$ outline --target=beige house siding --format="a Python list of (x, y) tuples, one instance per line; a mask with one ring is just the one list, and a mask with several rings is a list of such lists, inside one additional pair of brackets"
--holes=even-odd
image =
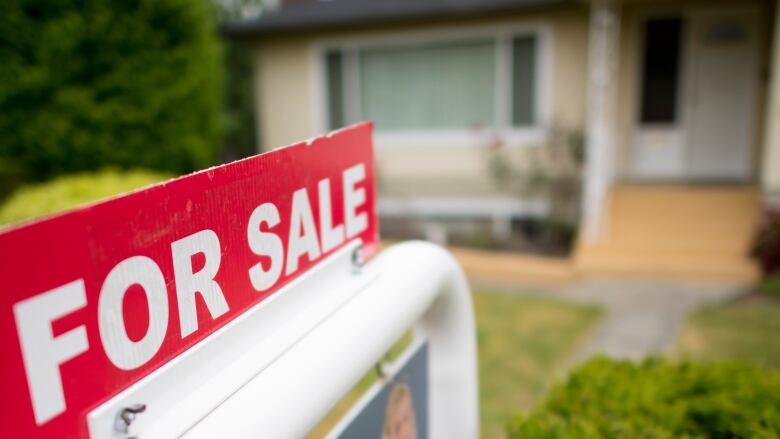
[(310, 57), (310, 39), (302, 37), (288, 37), (261, 42), (258, 46), (256, 75), (257, 113), (261, 148), (266, 150), (304, 140), (315, 134), (313, 115), (311, 108), (313, 90), (311, 80), (313, 66)]
[[(547, 72), (549, 120), (543, 128), (552, 132), (581, 133), (584, 126), (588, 40), (588, 9), (585, 5), (501, 17), (451, 21), (441, 21), (400, 26), (383, 26), (345, 31), (267, 38), (258, 44), (257, 91), (259, 126), (262, 148), (267, 149), (288, 144), (323, 132), (323, 92), (320, 84), (317, 47), (324, 41), (341, 40), (361, 40), (386, 35), (407, 36), (425, 32), (447, 32), (457, 36), (458, 32), (507, 26), (540, 25), (548, 39), (548, 58), (549, 68)], [(489, 145), (502, 144), (506, 156), (517, 168), (527, 165), (527, 156), (550, 139), (539, 142), (508, 142), (492, 133), (483, 133), (472, 143), (466, 135), (457, 146), (448, 147), (449, 138), (437, 143), (416, 144), (412, 138), (409, 142), (387, 142), (377, 135), (377, 158), (381, 194), (394, 197), (419, 196), (440, 197), (501, 196), (488, 170)]]
[(589, 11), (584, 9), (563, 13), (553, 14), (550, 18), (550, 24), (553, 31), (553, 73), (554, 77), (553, 86), (553, 123), (564, 129), (582, 131), (584, 127), (585, 120), (588, 47), (588, 19)]
[[(585, 125), (588, 66), (590, 4), (585, 2), (566, 6), (491, 17), (439, 20), (400, 25), (358, 26), (345, 30), (267, 36), (258, 41), (257, 98), (261, 148), (269, 149), (305, 139), (325, 131), (323, 94), (317, 47), (324, 42), (336, 40), (359, 41), (386, 36), (405, 36), (444, 31), (455, 35), (475, 29), (508, 26), (539, 25), (544, 29), (548, 45), (548, 119), (543, 127), (553, 133), (582, 133)], [(773, 29), (776, 19), (774, 2), (767, 0), (691, 0), (683, 2), (664, 0), (625, 0), (617, 5), (620, 22), (617, 104), (615, 175), (618, 181), (633, 180), (631, 163), (637, 126), (643, 19), (652, 16), (678, 14), (705, 8), (758, 5), (761, 18), (760, 28), (759, 69), (769, 75), (760, 75), (756, 89), (753, 153), (753, 181), (761, 182), (764, 192), (780, 193), (780, 135), (772, 133), (780, 123), (776, 110), (767, 114), (770, 79), (778, 77), (778, 68), (770, 69), (773, 47)], [(485, 131), (479, 136), (465, 136), (453, 147), (446, 138), (436, 145), (418, 143), (413, 139), (391, 142), (380, 134), (376, 138), (381, 195), (396, 197), (479, 197), (503, 195), (489, 172), (490, 145), (502, 145), (503, 157), (518, 170), (529, 164), (528, 157), (541, 151), (538, 147), (553, 141), (551, 135), (539, 141), (510, 142), (499, 133)]]

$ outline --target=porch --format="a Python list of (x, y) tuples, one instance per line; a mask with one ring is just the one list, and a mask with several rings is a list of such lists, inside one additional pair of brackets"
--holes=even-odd
[(601, 239), (594, 241), (581, 240), (575, 252), (575, 270), (579, 276), (606, 275), (675, 278), (706, 278), (750, 282), (757, 279), (758, 269), (748, 256), (759, 218), (761, 203), (759, 191), (752, 186), (720, 185), (645, 184), (641, 185), (621, 184), (612, 188), (604, 206), (604, 221), (608, 224), (607, 231)]
[(763, 204), (777, 191), (778, 123), (778, 97), (770, 85), (777, 82), (778, 68), (768, 69), (777, 60), (778, 44), (773, 38), (777, 9), (775, 3), (759, 0), (738, 2), (593, 1), (591, 5), (589, 56), (587, 148), (583, 228), (573, 260), (578, 274), (728, 278), (752, 282), (759, 274), (748, 255)]

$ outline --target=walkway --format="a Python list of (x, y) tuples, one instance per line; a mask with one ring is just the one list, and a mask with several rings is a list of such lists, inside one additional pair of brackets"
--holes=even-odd
[(577, 353), (576, 360), (584, 360), (596, 354), (602, 354), (615, 358), (623, 358), (636, 360), (648, 355), (670, 353), (674, 347), (679, 332), (688, 314), (706, 305), (730, 300), (744, 293), (744, 286), (719, 282), (692, 281), (618, 280), (584, 280), (554, 294), (563, 299), (583, 303), (593, 303), (602, 306), (607, 314), (592, 338)]
[(459, 248), (450, 248), (473, 283), (485, 285), (520, 294), (530, 294), (556, 297), (572, 302), (596, 304), (605, 310), (606, 316), (597, 330), (576, 355), (577, 360), (586, 359), (595, 354), (602, 354), (617, 358), (639, 359), (647, 355), (669, 353), (673, 348), (680, 330), (688, 314), (708, 304), (726, 301), (745, 293), (747, 284), (742, 280), (694, 281), (681, 279), (647, 280), (626, 277), (602, 278), (578, 278), (570, 260), (517, 254), (505, 252), (493, 252)]
[(571, 302), (597, 305), (604, 309), (605, 315), (597, 329), (574, 356), (574, 361), (583, 361), (594, 355), (602, 354), (610, 357), (637, 360), (649, 355), (671, 353), (681, 329), (690, 313), (710, 304), (725, 302), (745, 294), (748, 290), (744, 284), (728, 283), (719, 281), (612, 279), (597, 279), (575, 280), (568, 286), (520, 284), (498, 281), (487, 281), (482, 277), (471, 281), (476, 285), (505, 291), (510, 293), (542, 297), (552, 297)]

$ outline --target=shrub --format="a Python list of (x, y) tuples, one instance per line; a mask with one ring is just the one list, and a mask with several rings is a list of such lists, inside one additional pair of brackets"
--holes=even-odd
[(760, 290), (776, 294), (780, 294), (780, 212), (773, 210), (767, 210), (764, 215), (752, 248), (752, 256), (759, 262), (764, 278), (759, 288)]
[(766, 211), (763, 218), (753, 245), (752, 254), (758, 261), (764, 274), (767, 275), (780, 271), (780, 212), (772, 210)]
[(250, 156), (257, 153), (256, 130), (256, 114), (254, 110), (256, 94), (254, 90), (254, 61), (255, 47), (251, 42), (243, 41), (229, 40), (224, 43), (224, 57), (226, 69), (226, 80), (224, 92), (226, 101), (225, 116), (225, 139), (219, 159), (223, 162), (227, 162)]
[(780, 437), (780, 371), (763, 369), (749, 363), (687, 363), (673, 364), (660, 360), (648, 360), (638, 365), (628, 362), (619, 362), (600, 358), (591, 361), (575, 370), (565, 382), (554, 387), (544, 403), (529, 414), (516, 416), (508, 427), (508, 438), (717, 438)]
[[(143, 0), (121, 1), (99, 0), (4, 0), (0, 6), (0, 155), (7, 163), (0, 163), (0, 171), (13, 170), (12, 180), (21, 174), (28, 180), (43, 180), (57, 175), (114, 166), (120, 168), (139, 167), (181, 173), (209, 166), (214, 162), (220, 133), (221, 79), (220, 62), (213, 7), (207, 0)], [(0, 174), (0, 183), (9, 179)]]
[(60, 211), (103, 198), (132, 190), (167, 179), (167, 175), (145, 171), (133, 171), (121, 172), (113, 170), (105, 170), (95, 173), (85, 173), (61, 177), (49, 182), (23, 187), (14, 192), (0, 207), (0, 224), (8, 224)]
[(766, 276), (760, 283), (758, 287), (759, 291), (767, 293), (774, 295), (780, 296), (780, 273), (775, 272), (774, 274)]

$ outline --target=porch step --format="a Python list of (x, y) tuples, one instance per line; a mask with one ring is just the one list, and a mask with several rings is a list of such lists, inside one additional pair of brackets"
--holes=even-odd
[(606, 204), (604, 237), (596, 243), (579, 243), (575, 257), (576, 273), (583, 275), (610, 275), (723, 278), (735, 280), (754, 281), (759, 272), (749, 257), (749, 251), (758, 223), (760, 211), (760, 198), (756, 189), (746, 186), (627, 185), (618, 185), (611, 191)]

